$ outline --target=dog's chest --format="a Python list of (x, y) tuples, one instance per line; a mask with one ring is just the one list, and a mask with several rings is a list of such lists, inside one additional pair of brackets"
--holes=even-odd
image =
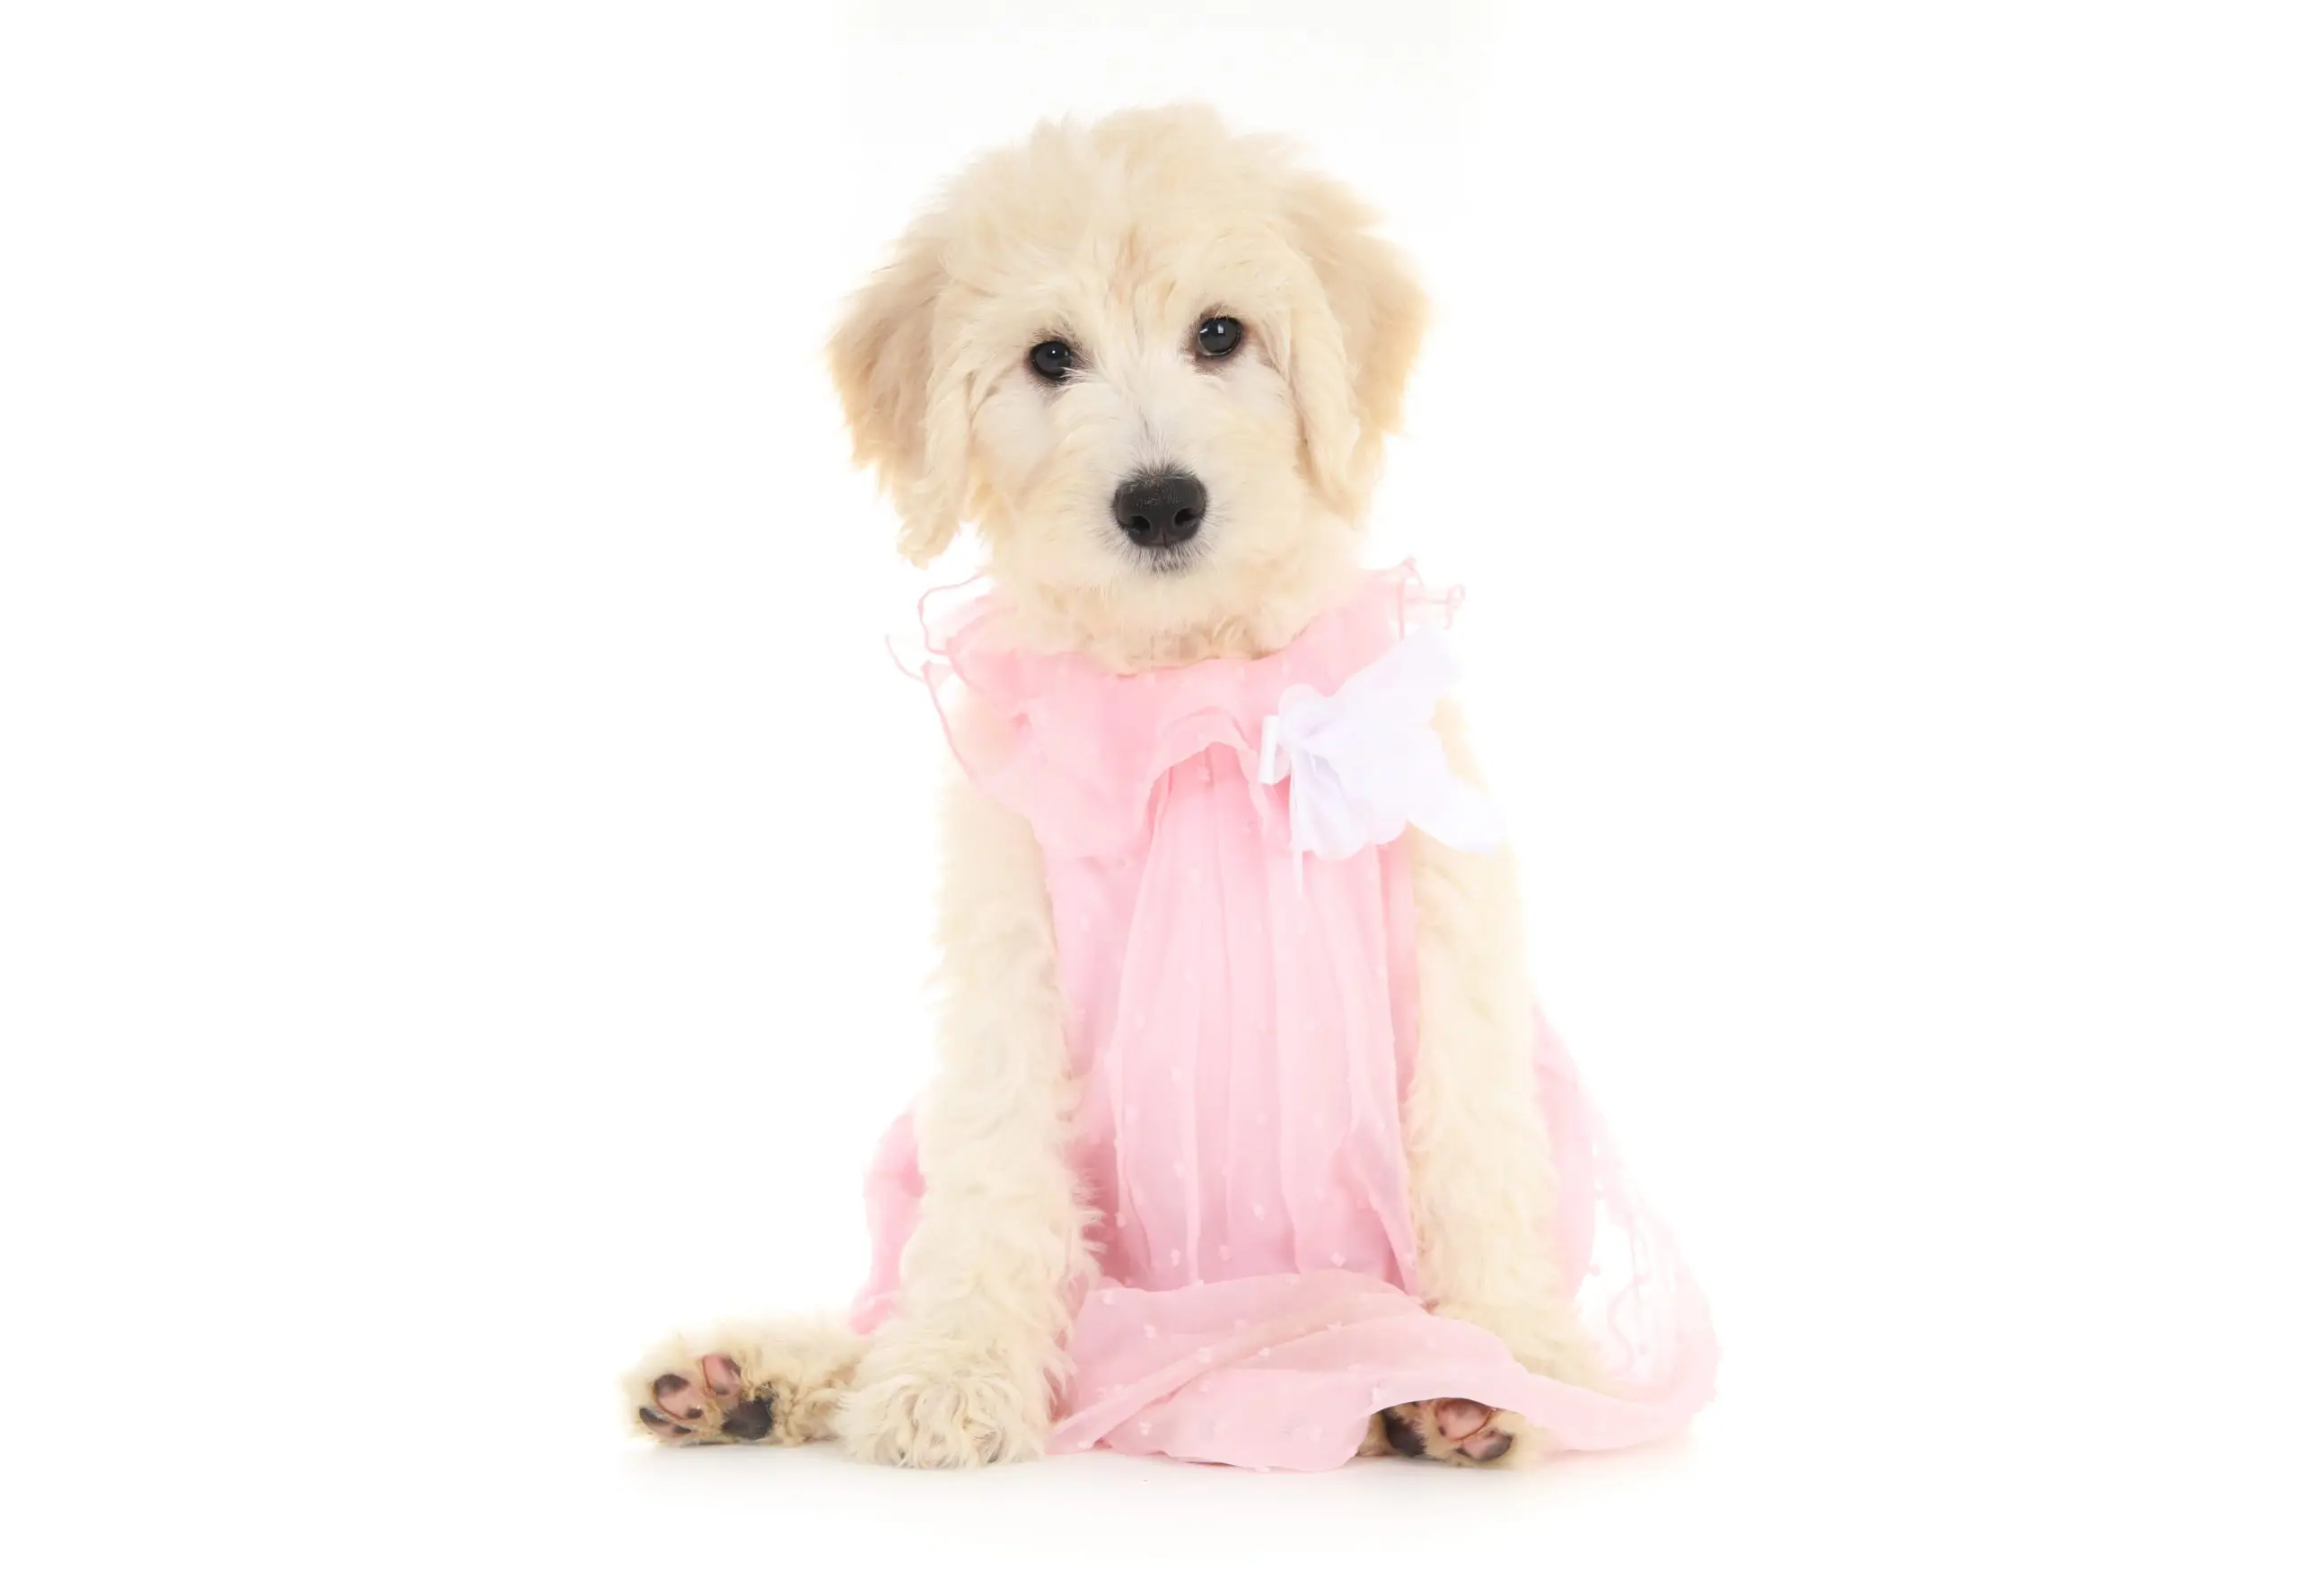
[(1048, 865), (1073, 1063), (1082, 1079), (1076, 1158), (1104, 1219), (1104, 1270), (1127, 1283), (1157, 1286), (1312, 1268), (1344, 1267), (1410, 1285), (1399, 1106), (1408, 1069), (1398, 1039), (1412, 1036), (1409, 877), (1402, 846), (1369, 848), (1346, 860), (1294, 862), (1282, 810), (1268, 804), (1231, 747), (1213, 746), (1175, 764), (1163, 776), (1136, 842), (1124, 852), (1091, 859), (1050, 857)]

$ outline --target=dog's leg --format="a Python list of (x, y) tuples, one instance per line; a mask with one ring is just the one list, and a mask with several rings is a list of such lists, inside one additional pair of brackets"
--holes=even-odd
[[(1526, 1369), (1581, 1384), (1596, 1381), (1598, 1362), (1561, 1276), (1555, 1247), (1555, 1185), (1548, 1138), (1533, 1075), (1533, 1004), (1513, 860), (1504, 853), (1479, 856), (1447, 848), (1417, 831), (1411, 834), (1413, 886), (1417, 914), (1420, 1031), (1413, 1079), (1405, 1107), (1407, 1150), (1422, 1291), (1435, 1312), (1477, 1323), (1497, 1335)], [(1392, 1410), (1382, 1417), (1391, 1450), (1465, 1461), (1522, 1460), (1539, 1450), (1520, 1417), (1448, 1400)], [(1457, 714), (1450, 704), (1440, 707), (1436, 724), (1456, 771), (1475, 779)]]
[(945, 804), (940, 1070), (917, 1107), (916, 1130), (924, 1189), (916, 1230), (904, 1252), (895, 1314), (874, 1336), (836, 1421), (839, 1435), (859, 1458), (916, 1466), (965, 1466), (1026, 1457), (1041, 1451), (1062, 1367), (1062, 1346), (1076, 1289), (1090, 1271), (1086, 1215), (1066, 1154), (1073, 1092), (1051, 916), (1041, 856), (1027, 824), (957, 779)]
[(795, 1445), (824, 1437), (864, 1346), (864, 1339), (835, 1319), (772, 1320), (674, 1337), (640, 1361), (625, 1381), (626, 1405), (641, 1429), (665, 1443), (685, 1445), (737, 1442)]

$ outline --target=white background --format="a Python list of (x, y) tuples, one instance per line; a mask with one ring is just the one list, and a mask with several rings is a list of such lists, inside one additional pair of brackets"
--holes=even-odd
[[(0, 1579), (15, 1589), (567, 1590), (713, 1587), (1671, 1590), (2289, 1585), (2294, 934), (2292, 539), (2298, 534), (2298, 70), (2286, 7), (2201, 4), (1084, 4), (21, 6), (0, 19), (0, 1036), (7, 1408)], [(1206, 98), (1242, 126), (1291, 130), (1387, 211), (1440, 308), (1376, 519), (1378, 546), (1469, 586), (1469, 706), (1522, 839), (1545, 998), (1710, 1290), (1726, 1351), (1720, 1402), (1678, 1443), (1499, 1478), (1390, 1463), (1297, 1478), (1091, 1457), (961, 1478), (874, 1472), (817, 1451), (654, 1454), (621, 1433), (615, 1375), (671, 1325), (845, 1299), (862, 1271), (861, 1162), (921, 1077), (934, 722), (882, 647), (920, 585), (846, 451), (818, 353), (838, 299), (952, 164), (1048, 112)]]

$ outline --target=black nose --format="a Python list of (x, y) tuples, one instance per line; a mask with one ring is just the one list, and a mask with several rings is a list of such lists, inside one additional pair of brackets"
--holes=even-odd
[(1207, 495), (1203, 483), (1194, 476), (1181, 471), (1138, 475), (1121, 485), (1112, 500), (1113, 517), (1133, 542), (1146, 548), (1168, 548), (1186, 542), (1197, 533), (1206, 510)]

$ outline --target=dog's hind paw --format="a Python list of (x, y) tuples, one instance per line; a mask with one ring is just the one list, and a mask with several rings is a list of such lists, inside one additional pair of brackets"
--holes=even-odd
[(776, 1416), (772, 1389), (750, 1390), (733, 1358), (714, 1352), (697, 1360), (689, 1372), (669, 1369), (650, 1381), (646, 1400), (636, 1407), (636, 1416), (643, 1428), (659, 1439), (676, 1443), (705, 1443), (714, 1442), (760, 1442), (772, 1438)]
[(798, 1444), (822, 1437), (864, 1347), (863, 1338), (826, 1320), (791, 1322), (722, 1330), (706, 1336), (674, 1338), (639, 1364), (624, 1382), (627, 1408), (639, 1429), (665, 1444), (688, 1445), (736, 1443)]
[(1526, 1462), (1539, 1452), (1539, 1434), (1518, 1416), (1462, 1399), (1447, 1399), (1396, 1406), (1375, 1415), (1363, 1455), (1391, 1454), (1425, 1458), (1468, 1467)]

